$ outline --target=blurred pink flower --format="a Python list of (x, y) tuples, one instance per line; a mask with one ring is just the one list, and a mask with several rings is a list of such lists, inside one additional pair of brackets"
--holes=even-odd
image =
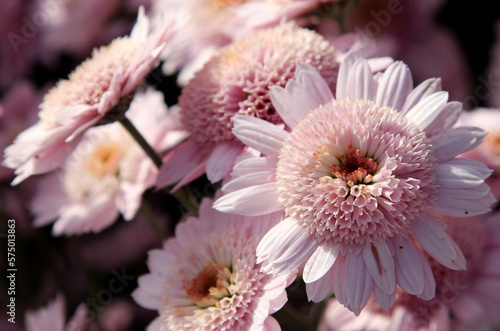
[(491, 48), (490, 55), (490, 61), (489, 65), (487, 69), (487, 80), (488, 84), (483, 87), (487, 89), (488, 94), (486, 95), (488, 104), (492, 107), (500, 108), (500, 18), (495, 24), (495, 40)]
[[(38, 106), (41, 100), (40, 92), (36, 91), (34, 86), (30, 82), (22, 80), (15, 83), (6, 92), (0, 102), (0, 129), (2, 133), (0, 136), (0, 150), (3, 150), (12, 143), (16, 135), (20, 133), (26, 127), (36, 122)], [(14, 172), (12, 169), (0, 165), (0, 180), (8, 179), (12, 179)], [(0, 158), (0, 163), (3, 162), (3, 152)]]
[(235, 116), (233, 132), (242, 142), (264, 154), (259, 158), (253, 158), (236, 164), (231, 180), (221, 188), (226, 194), (215, 202), (214, 207), (220, 211), (250, 215), (260, 215), (283, 210), (286, 218), (265, 235), (257, 248), (258, 262), (264, 262), (264, 270), (272, 275), (292, 271), (305, 263), (303, 276), (309, 299), (319, 303), (333, 290), (339, 301), (357, 314), (362, 310), (372, 292), (383, 308), (388, 309), (393, 303), (397, 284), (407, 292), (429, 300), (434, 296), (434, 282), (429, 265), (417, 248), (417, 243), (436, 260), (450, 269), (465, 269), (464, 257), (454, 242), (445, 232), (438, 218), (445, 216), (465, 217), (488, 212), (494, 200), (484, 179), (492, 173), (481, 162), (454, 158), (459, 154), (476, 147), (486, 134), (478, 128), (462, 127), (452, 128), (463, 108), (459, 102), (448, 102), (448, 93), (441, 91), (439, 79), (429, 79), (414, 89), (409, 69), (401, 62), (394, 63), (381, 75), (374, 76), (366, 60), (353, 54), (345, 58), (340, 67), (335, 100), (328, 86), (315, 69), (308, 65), (300, 64), (295, 77), (284, 87), (271, 87), (272, 103), (292, 132), (260, 119), (247, 116)]
[(477, 108), (472, 111), (464, 113), (460, 119), (460, 124), (467, 126), (475, 126), (484, 130), (488, 133), (485, 139), (478, 147), (463, 154), (463, 157), (477, 160), (486, 164), (489, 168), (493, 169), (493, 174), (487, 180), (487, 182), (490, 186), (494, 195), (497, 199), (500, 198), (500, 128), (498, 124), (500, 121), (500, 109), (488, 108)]
[(70, 321), (66, 322), (65, 301), (62, 295), (58, 295), (54, 300), (48, 303), (46, 307), (41, 308), (35, 311), (26, 311), (25, 318), (26, 331), (92, 331), (96, 330), (89, 322), (87, 318), (87, 307), (83, 304), (79, 305)]
[[(39, 190), (32, 204), (32, 211), (36, 215), (35, 225), (42, 226), (56, 220), (53, 229), (54, 235), (67, 235), (101, 231), (115, 221), (120, 212), (126, 220), (131, 220), (139, 208), (143, 192), (155, 183), (158, 170), (151, 160), (130, 135), (118, 122), (90, 129), (84, 134), (80, 143), (66, 161), (62, 169), (40, 180)], [(127, 115), (155, 151), (164, 150), (175, 144), (184, 137), (183, 131), (179, 130), (174, 114), (168, 114), (162, 93), (150, 90), (143, 94), (136, 94)]]
[(270, 314), (280, 309), (287, 301), (286, 288), (295, 277), (295, 273), (286, 273), (280, 276), (266, 275), (260, 271), (260, 265), (256, 264), (255, 248), (262, 235), (276, 223), (275, 217), (269, 216), (254, 218), (222, 214), (212, 209), (212, 201), (206, 198), (200, 207), (200, 219), (190, 217), (176, 227), (176, 237), (165, 241), (162, 249), (152, 250), (149, 254), (148, 265), (151, 273), (138, 278), (139, 287), (132, 295), (141, 306), (159, 311), (159, 317), (151, 323), (147, 330), (281, 330), (277, 322)]
[(184, 86), (220, 48), (233, 42), (260, 29), (276, 25), (281, 21), (292, 19), (317, 7), (321, 0), (255, 0), (251, 1), (235, 0), (217, 0), (213, 1), (197, 0), (154, 0), (152, 10), (154, 15), (176, 12), (185, 13), (188, 17), (183, 28), (175, 38), (173, 44), (173, 50), (165, 52), (164, 57), (168, 59), (163, 68), (166, 73), (170, 74), (180, 69), (179, 83)]
[(428, 256), (436, 282), (436, 297), (432, 300), (426, 301), (400, 291), (393, 307), (388, 312), (382, 311), (372, 300), (367, 306), (365, 310), (357, 317), (343, 307), (335, 300), (331, 301), (324, 314), (320, 329), (322, 331), (379, 331), (392, 330), (411, 331), (476, 330), (493, 331), (500, 327), (498, 313), (500, 306), (500, 269), (497, 262), (500, 257), (500, 212), (487, 218), (483, 216), (470, 219), (445, 218), (444, 222), (447, 226), (447, 232), (459, 246), (467, 260), (467, 269), (458, 271), (448, 269), (439, 264), (435, 263)]
[(41, 55), (46, 58), (49, 54), (54, 55), (61, 53), (72, 54), (78, 57), (86, 57), (93, 48), (100, 45), (99, 38), (106, 33), (106, 29), (109, 22), (119, 9), (119, 0), (110, 0), (106, 1), (92, 0), (67, 0), (63, 1), (49, 0), (37, 0), (33, 9), (33, 15), (45, 15), (47, 18), (46, 24), (39, 27), (40, 33), (40, 41), (44, 50)]
[(150, 31), (148, 19), (141, 8), (137, 22), (130, 36), (115, 39), (110, 45), (95, 50), (92, 57), (86, 60), (71, 73), (68, 80), (62, 80), (46, 94), (44, 100), (40, 106), (39, 122), (21, 133), (10, 147), (6, 148), (4, 165), (16, 169), (17, 176), (12, 185), (17, 184), (33, 174), (45, 173), (61, 166), (68, 154), (72, 152), (87, 129), (93, 126), (112, 122), (125, 112), (131, 99), (131, 95), (142, 82), (144, 78), (157, 64), (159, 55), (167, 40), (171, 38), (176, 28), (176, 18), (170, 18), (163, 27)]
[(0, 11), (2, 15), (0, 22), (0, 33), (1, 37), (0, 42), (0, 78), (0, 89), (7, 88), (19, 79), (21, 79), (32, 68), (38, 54), (39, 42), (38, 30), (29, 19), (30, 1), (21, 0), (15, 1), (0, 1)]
[(317, 33), (299, 27), (292, 23), (286, 23), (272, 28), (261, 30), (238, 41), (224, 48), (205, 65), (182, 91), (179, 102), (183, 124), (190, 133), (190, 138), (166, 156), (158, 180), (158, 186), (163, 187), (180, 181), (175, 188), (179, 187), (206, 173), (210, 181), (217, 182), (229, 173), (236, 157), (243, 146), (234, 136), (231, 131), (232, 127), (231, 118), (238, 114), (250, 115), (275, 123), (282, 123), (280, 116), (275, 110), (269, 99), (269, 87), (273, 85), (284, 86), (289, 79), (293, 77), (297, 62), (306, 62), (317, 68), (331, 87), (335, 87), (341, 53)]

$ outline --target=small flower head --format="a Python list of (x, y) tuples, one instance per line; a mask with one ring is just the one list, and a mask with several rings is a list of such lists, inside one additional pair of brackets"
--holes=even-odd
[[(114, 223), (120, 212), (126, 220), (131, 220), (135, 215), (140, 205), (143, 192), (154, 184), (158, 170), (130, 134), (118, 122), (88, 129), (80, 143), (68, 157), (61, 169), (43, 179), (32, 205), (32, 210), (36, 216), (35, 224), (39, 226), (56, 220), (53, 230), (54, 234), (78, 234), (91, 231), (97, 232)], [(150, 90), (145, 93), (137, 93), (131, 105), (127, 115), (145, 137), (152, 147), (158, 151), (168, 148), (182, 138), (182, 133), (176, 120), (167, 110), (161, 93)]]
[(104, 124), (120, 119), (128, 108), (133, 92), (142, 82), (145, 76), (156, 66), (160, 53), (168, 39), (173, 35), (174, 21), (170, 21), (169, 25), (150, 32), (148, 20), (142, 8), (139, 12), (138, 21), (130, 36), (118, 38), (109, 45), (95, 50), (90, 58), (85, 61), (70, 74), (68, 79), (59, 81), (45, 96), (40, 106), (39, 122), (21, 133), (5, 151), (5, 165), (16, 169), (17, 177), (12, 184), (16, 184), (33, 174), (45, 173), (61, 166), (65, 158), (75, 147), (85, 131), (92, 126)]
[(220, 50), (190, 82), (183, 90), (179, 103), (182, 109), (182, 121), (194, 140), (201, 144), (213, 145), (224, 141), (237, 141), (231, 131), (232, 125), (231, 118), (237, 114), (258, 117), (273, 123), (282, 123), (281, 118), (270, 101), (269, 87), (274, 85), (283, 86), (294, 74), (297, 62), (304, 62), (316, 67), (332, 88), (335, 83), (339, 64), (336, 49), (318, 34), (312, 31), (300, 28), (292, 23), (288, 23), (254, 33)]
[(200, 219), (191, 218), (177, 226), (176, 237), (165, 241), (163, 249), (150, 251), (148, 263), (151, 273), (139, 278), (139, 287), (133, 294), (136, 301), (146, 308), (158, 310), (160, 316), (152, 324), (155, 330), (266, 330), (272, 325), (277, 327), (276, 322), (270, 315), (280, 308), (286, 301), (285, 288), (294, 277), (294, 272), (277, 277), (262, 273), (255, 257), (255, 247), (262, 236), (275, 222), (269, 217), (254, 219), (232, 215), (225, 215), (212, 210), (211, 201), (205, 200), (200, 209)]

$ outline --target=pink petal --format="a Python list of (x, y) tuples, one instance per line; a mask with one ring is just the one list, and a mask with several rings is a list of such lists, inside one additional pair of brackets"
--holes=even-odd
[(183, 186), (191, 182), (205, 173), (206, 165), (208, 161), (209, 160), (204, 160), (201, 162), (193, 169), (188, 173), (172, 188), (170, 192), (174, 192), (176, 191)]
[(229, 182), (222, 187), (222, 191), (226, 193), (232, 192), (246, 188), (252, 186), (259, 185), (271, 182), (275, 182), (275, 171), (259, 171), (261, 172), (250, 173), (246, 175), (241, 176), (229, 181)]
[(306, 117), (309, 112), (315, 109), (319, 106), (333, 100), (333, 95), (327, 84), (314, 67), (304, 63), (298, 63), (296, 69), (295, 78), (288, 81), (285, 88), (274, 86), (270, 87), (270, 97), (273, 105), (285, 123), (292, 128), (296, 126), (300, 121)]
[(381, 308), (387, 311), (394, 305), (396, 295), (396, 291), (394, 291), (390, 294), (388, 294), (380, 289), (378, 286), (374, 286), (373, 291), (375, 298), (379, 304)]
[(383, 74), (378, 86), (376, 98), (376, 103), (380, 105), (390, 107), (398, 111), (402, 108), (407, 97), (413, 89), (413, 84), (411, 74), (408, 67), (403, 63), (398, 61), (389, 66)]
[(350, 97), (350, 92), (349, 94), (348, 88), (352, 88), (348, 85), (350, 78), (350, 76), (353, 66), (357, 60), (362, 58), (355, 52), (351, 51), (347, 55), (343, 60), (339, 68), (339, 72), (337, 80), (336, 99), (339, 100), (345, 99)]
[(423, 273), (430, 273), (430, 277), (434, 279), (428, 262), (412, 241), (408, 238), (399, 237), (392, 240), (395, 254), (396, 272), (397, 282), (402, 289), (411, 294), (419, 296), (424, 292), (424, 285), (426, 277)]
[(318, 245), (309, 235), (309, 233), (292, 219), (286, 218), (275, 226), (262, 238), (257, 247), (256, 251), (257, 259), (257, 263), (267, 260), (267, 265), (262, 269), (277, 275), (292, 271), (305, 262), (316, 249)]
[(456, 101), (452, 101), (444, 105), (442, 110), (436, 118), (425, 130), (427, 137), (430, 138), (441, 133), (446, 131), (452, 129), (459, 119), (462, 113), (463, 109), (462, 103)]
[(276, 184), (275, 182), (274, 182), (253, 186), (229, 193), (223, 196), (214, 202), (213, 208), (224, 213), (234, 213), (247, 216), (252, 216), (263, 215), (282, 210), (283, 206), (278, 201), (278, 196)]
[(349, 84), (349, 89), (346, 90), (347, 95), (344, 95), (344, 98), (356, 99), (373, 100), (377, 91), (375, 81), (373, 75), (369, 66), (365, 59), (359, 59), (352, 65), (350, 74), (348, 78), (347, 84)]
[(283, 142), (289, 134), (286, 131), (271, 123), (255, 117), (238, 115), (232, 118), (234, 126), (233, 128), (233, 132), (237, 138), (245, 144), (267, 155), (271, 156), (278, 157)]
[(162, 188), (176, 183), (189, 173), (198, 167), (200, 163), (207, 159), (203, 152), (203, 147), (192, 140), (188, 140), (182, 143), (167, 154), (163, 159), (163, 163), (159, 171), (156, 187)]
[(482, 143), (486, 134), (482, 129), (471, 127), (459, 127), (438, 136), (435, 140), (434, 149), (434, 155), (437, 159), (435, 160), (440, 163), (472, 149)]
[(393, 256), (385, 240), (374, 242), (370, 244), (365, 244), (362, 251), (362, 255), (369, 273), (375, 283), (380, 289), (388, 294), (392, 294), (395, 290), (396, 284), (396, 279)]
[(491, 175), (492, 171), (486, 167), (483, 163), (474, 160), (464, 159), (453, 159), (437, 165), (436, 170), (436, 181), (439, 186), (446, 188), (469, 188), (481, 185), (487, 177)]
[(275, 172), (278, 159), (277, 158), (263, 157), (256, 157), (258, 158), (252, 157), (254, 158), (249, 158), (239, 162), (235, 164), (234, 168), (231, 174), (233, 177), (237, 177), (249, 174), (256, 172), (269, 171)]
[(320, 302), (324, 299), (331, 293), (333, 286), (332, 273), (332, 269), (331, 269), (319, 279), (309, 283), (306, 283), (306, 291), (308, 300), (315, 302)]
[(345, 294), (348, 301), (348, 308), (353, 311), (355, 315), (359, 315), (362, 309), (367, 303), (373, 288), (373, 281), (370, 274), (367, 270), (363, 257), (360, 254), (346, 253), (346, 267), (345, 271), (346, 275)]
[(272, 316), (268, 316), (266, 319), (262, 330), (265, 331), (281, 331), (281, 328), (279, 324), (276, 319)]
[(438, 222), (435, 218), (429, 215), (420, 215), (411, 223), (412, 235), (428, 254), (445, 266), (451, 269), (456, 270), (465, 269), (466, 266), (465, 259), (461, 251), (455, 243), (446, 232), (442, 224)]
[(133, 299), (142, 306), (148, 309), (156, 310), (162, 306), (162, 300), (160, 294), (156, 286), (161, 286), (162, 282), (163, 276), (158, 275), (154, 274), (147, 274), (139, 277), (138, 282), (139, 286), (132, 294)]
[(207, 178), (213, 183), (217, 182), (229, 174), (233, 166), (235, 160), (242, 148), (237, 144), (230, 142), (226, 143), (222, 143), (217, 145), (210, 155), (206, 166), (206, 170)]
[(330, 269), (335, 261), (338, 254), (338, 249), (335, 247), (328, 247), (323, 245), (319, 245), (318, 247), (308, 260), (304, 268), (303, 275), (303, 279), (306, 284), (313, 282), (324, 276)]
[[(443, 196), (447, 193), (445, 190), (439, 191), (436, 197), (433, 201), (433, 205), (428, 210), (438, 214), (454, 217), (466, 217), (483, 214), (489, 212), (491, 209), (491, 205), (496, 201), (487, 185), (485, 183), (479, 188), (479, 193), (486, 193), (480, 198), (471, 198), (472, 194), (477, 193), (472, 190), (457, 190), (454, 194), (462, 194), (464, 197), (455, 197)], [(470, 191), (470, 196), (466, 196), (469, 191)]]

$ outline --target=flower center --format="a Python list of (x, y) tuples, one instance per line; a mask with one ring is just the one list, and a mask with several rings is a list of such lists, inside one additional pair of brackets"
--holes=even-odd
[(375, 241), (392, 235), (407, 235), (414, 214), (421, 211), (434, 188), (432, 148), (423, 131), (401, 114), (388, 107), (381, 107), (368, 100), (342, 100), (329, 103), (314, 110), (296, 126), (283, 144), (277, 167), (277, 178), (279, 201), (284, 205), (287, 216), (295, 219), (321, 241), (329, 243), (343, 243), (345, 247)]
[(221, 298), (231, 295), (230, 294), (227, 289), (229, 286), (229, 282), (231, 274), (228, 268), (222, 264), (211, 261), (192, 279), (184, 281), (183, 288), (185, 290), (187, 297), (193, 301), (198, 306), (204, 307), (216, 305)]
[(352, 145), (349, 145), (349, 151), (347, 155), (340, 155), (341, 163), (332, 165), (331, 174), (335, 177), (343, 180), (351, 185), (371, 182), (373, 173), (377, 167), (377, 162), (374, 161), (373, 158), (363, 157), (360, 149), (354, 149)]
[(109, 88), (113, 77), (120, 69), (123, 74), (127, 69), (138, 47), (138, 42), (127, 37), (122, 37), (113, 41), (110, 45), (94, 50), (92, 57), (86, 60), (80, 65), (69, 75), (69, 79), (59, 81), (56, 86), (49, 91), (45, 96), (40, 108), (39, 117), (42, 124), (45, 128), (50, 129), (58, 125), (57, 117), (60, 111), (69, 106), (80, 105), (99, 105), (102, 96)]
[(338, 70), (337, 51), (320, 35), (312, 31), (300, 28), (292, 24), (283, 24), (273, 28), (261, 30), (245, 37), (221, 49), (219, 53), (210, 60), (183, 89), (179, 101), (182, 123), (191, 134), (192, 139), (204, 146), (211, 148), (218, 143), (228, 141), (240, 143), (232, 132), (232, 117), (239, 114), (257, 117), (273, 123), (282, 123), (281, 118), (272, 105), (269, 94), (269, 87), (275, 85), (284, 86), (294, 75), (297, 62), (309, 63), (317, 69), (331, 87), (335, 86)]
[(88, 164), (88, 168), (91, 173), (97, 177), (102, 177), (108, 175), (113, 175), (117, 176), (119, 172), (119, 164), (123, 156), (123, 151), (121, 147), (118, 143), (111, 143), (98, 146), (90, 157)]

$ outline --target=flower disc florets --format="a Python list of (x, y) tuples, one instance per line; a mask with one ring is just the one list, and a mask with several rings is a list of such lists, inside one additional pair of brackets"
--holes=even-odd
[(301, 28), (293, 24), (283, 24), (276, 27), (259, 31), (244, 38), (224, 48), (205, 65), (183, 90), (179, 103), (182, 109), (182, 122), (191, 133), (193, 138), (197, 143), (212, 145), (226, 141), (237, 141), (231, 130), (232, 126), (231, 119), (234, 115), (248, 115), (264, 119), (273, 123), (283, 123), (280, 117), (270, 102), (269, 87), (274, 85), (285, 86), (286, 82), (294, 76), (297, 62), (309, 63), (316, 68), (331, 87), (335, 85), (339, 66), (337, 50), (326, 40), (315, 32)]
[(416, 213), (423, 210), (433, 188), (433, 171), (434, 162), (431, 145), (424, 132), (400, 113), (388, 107), (379, 106), (369, 100), (346, 100), (330, 102), (320, 107), (298, 124), (283, 144), (277, 168), (277, 180), (280, 203), (284, 205), (286, 214), (297, 220), (322, 242), (334, 244), (341, 243), (349, 245), (370, 242), (397, 235), (405, 236)]

